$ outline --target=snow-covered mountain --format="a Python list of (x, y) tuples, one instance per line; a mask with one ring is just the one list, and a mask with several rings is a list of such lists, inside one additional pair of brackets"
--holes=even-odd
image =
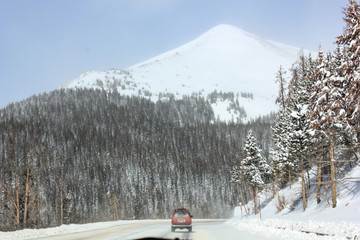
[(240, 29), (229, 25), (218, 25), (189, 43), (123, 70), (91, 71), (84, 73), (64, 87), (71, 88), (89, 87), (94, 88), (116, 89), (123, 94), (132, 94), (150, 97), (155, 101), (171, 94), (178, 98), (195, 93), (206, 98), (215, 91), (224, 93), (233, 92), (235, 97), (221, 97), (217, 94), (213, 94), (218, 99), (211, 101), (215, 116), (222, 120), (237, 120), (241, 109), (246, 110), (246, 116), (242, 114), (243, 120), (267, 114), (277, 109), (274, 102), (277, 92), (277, 87), (275, 83), (275, 75), (281, 64), (286, 70), (296, 61), (300, 49), (263, 39)]

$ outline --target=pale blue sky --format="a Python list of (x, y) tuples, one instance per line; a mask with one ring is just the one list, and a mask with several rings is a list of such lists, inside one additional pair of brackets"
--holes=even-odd
[(218, 24), (230, 24), (263, 38), (310, 50), (316, 51), (320, 43), (326, 51), (333, 50), (336, 36), (340, 35), (344, 27), (342, 8), (347, 6), (348, 0), (0, 0), (0, 108), (5, 107), (8, 103), (22, 100), (32, 95), (56, 89), (88, 70), (106, 70), (112, 68), (125, 68), (179, 46), (192, 40)]

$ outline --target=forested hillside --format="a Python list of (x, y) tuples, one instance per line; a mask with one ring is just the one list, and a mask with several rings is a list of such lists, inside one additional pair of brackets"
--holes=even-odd
[(173, 209), (179, 207), (188, 207), (196, 218), (204, 217), (209, 218), (228, 217), (238, 202), (238, 189), (230, 183), (230, 169), (241, 156), (244, 140), (248, 130), (252, 129), (258, 140), (260, 146), (268, 157), (270, 138), (270, 118), (261, 119), (245, 124), (215, 122), (209, 102), (199, 97), (185, 97), (181, 100), (171, 99), (164, 101), (153, 102), (144, 98), (123, 96), (116, 92), (109, 92), (102, 90), (68, 89), (49, 92), (8, 106), (0, 111), (0, 129), (1, 133), (0, 156), (0, 171), (2, 190), (0, 194), (0, 226), (2, 230), (29, 227), (42, 227), (55, 226), (65, 223), (80, 223), (119, 219), (167, 218)]

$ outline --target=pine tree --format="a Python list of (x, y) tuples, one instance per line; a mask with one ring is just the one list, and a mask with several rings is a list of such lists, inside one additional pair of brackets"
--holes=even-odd
[(296, 166), (288, 161), (289, 153), (289, 142), (290, 140), (288, 132), (289, 122), (289, 112), (284, 109), (280, 109), (276, 115), (273, 127), (272, 126), (272, 131), (273, 149), (271, 153), (271, 165), (274, 171), (275, 177), (275, 184), (277, 189), (279, 184), (278, 181), (283, 180), (281, 181), (289, 182), (291, 187), (291, 173)]
[(341, 88), (341, 77), (337, 75), (337, 71), (334, 67), (333, 58), (329, 53), (325, 59), (322, 51), (320, 48), (317, 62), (317, 66), (314, 77), (316, 81), (310, 98), (310, 102), (308, 108), (309, 112), (307, 116), (310, 122), (309, 128), (312, 129), (315, 136), (321, 135), (326, 137), (329, 142), (330, 166), (331, 176), (332, 206), (336, 208), (335, 168), (334, 148), (336, 143), (335, 140), (338, 135), (342, 133), (344, 128), (343, 123), (343, 119), (345, 115), (344, 104), (341, 103), (341, 92), (343, 91)]
[(342, 123), (336, 126), (342, 130), (340, 131), (345, 131), (351, 128), (346, 120), (346, 97), (347, 93), (348, 80), (343, 73), (341, 68), (346, 60), (346, 53), (344, 53), (342, 48), (338, 46), (335, 50), (331, 58), (329, 65), (329, 69), (331, 73), (329, 78), (329, 82), (330, 90), (329, 95), (331, 99), (330, 111), (332, 111), (337, 122)]
[(309, 154), (309, 148), (311, 143), (311, 139), (308, 130), (309, 123), (306, 117), (308, 109), (307, 108), (309, 101), (309, 93), (307, 90), (311, 84), (310, 76), (311, 68), (311, 60), (306, 60), (302, 54), (299, 60), (294, 66), (291, 84), (288, 89), (292, 89), (292, 92), (288, 94), (289, 98), (288, 103), (288, 107), (290, 112), (288, 125), (289, 133), (288, 131), (289, 141), (288, 147), (289, 155), (287, 161), (293, 164), (293, 166), (298, 166), (301, 174), (302, 191), (303, 209), (305, 212), (307, 205), (307, 197), (305, 183), (305, 171), (308, 171), (310, 167)]
[(276, 79), (275, 82), (279, 84), (279, 89), (278, 96), (275, 102), (280, 105), (281, 109), (285, 109), (286, 105), (286, 78), (285, 80), (286, 71), (284, 70), (283, 69), (281, 65), (276, 75)]
[(271, 172), (271, 168), (261, 154), (261, 151), (257, 145), (257, 141), (252, 132), (252, 130), (249, 130), (245, 143), (244, 150), (244, 158), (241, 165), (239, 167), (239, 171), (241, 175), (252, 187), (253, 191), (254, 208), (255, 214), (258, 214), (258, 190), (264, 186), (264, 185), (270, 181)]
[[(272, 158), (271, 163), (274, 170), (275, 178), (275, 184), (278, 189), (278, 181), (281, 179), (285, 181), (289, 182), (291, 188), (291, 179), (293, 171), (297, 164), (288, 161), (289, 153), (289, 127), (290, 113), (288, 107), (288, 98), (292, 90), (288, 88), (288, 94), (286, 94), (286, 81), (285, 77), (286, 71), (285, 72), (280, 65), (275, 81), (279, 86), (278, 98), (277, 96), (276, 102), (279, 106), (279, 110), (276, 115), (274, 123), (272, 129), (273, 133), (272, 135), (273, 145)], [(295, 87), (294, 84), (291, 85)]]
[[(241, 158), (240, 161), (239, 165), (233, 167), (232, 171), (231, 172), (231, 183), (237, 185), (240, 192), (241, 204), (241, 209), (243, 205), (247, 203), (245, 200), (243, 188), (244, 188), (244, 184), (246, 181), (244, 174), (241, 170), (240, 166), (243, 164)], [(246, 214), (248, 214), (248, 211), (246, 207), (245, 210)]]
[(349, 129), (354, 139), (359, 143), (360, 139), (360, 69), (360, 8), (359, 3), (355, 0), (349, 0), (349, 5), (344, 11), (345, 16), (344, 20), (346, 23), (346, 27), (343, 34), (338, 37), (337, 43), (345, 48), (347, 54), (347, 58), (342, 64), (341, 68), (342, 73), (347, 80), (346, 87), (347, 90), (345, 99), (346, 105), (346, 112), (347, 116), (346, 120), (350, 123), (351, 128)]

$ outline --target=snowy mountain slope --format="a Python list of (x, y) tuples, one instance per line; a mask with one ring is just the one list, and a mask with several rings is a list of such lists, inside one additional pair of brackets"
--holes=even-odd
[[(94, 87), (109, 89), (117, 88), (120, 93), (140, 95), (150, 97), (155, 101), (159, 99), (159, 93), (172, 93), (177, 98), (194, 93), (206, 97), (213, 91), (232, 92), (239, 95), (237, 98), (241, 107), (245, 109), (248, 118), (252, 118), (270, 113), (276, 109), (274, 101), (278, 89), (274, 82), (276, 73), (281, 64), (286, 70), (296, 60), (300, 49), (262, 39), (235, 27), (227, 25), (219, 25), (189, 43), (143, 62), (130, 67), (125, 70), (91, 71), (83, 74), (65, 86), (69, 88)], [(225, 113), (228, 104), (214, 103), (215, 115), (226, 121), (236, 117), (236, 113)], [(241, 93), (252, 93), (253, 99), (241, 97)]]

